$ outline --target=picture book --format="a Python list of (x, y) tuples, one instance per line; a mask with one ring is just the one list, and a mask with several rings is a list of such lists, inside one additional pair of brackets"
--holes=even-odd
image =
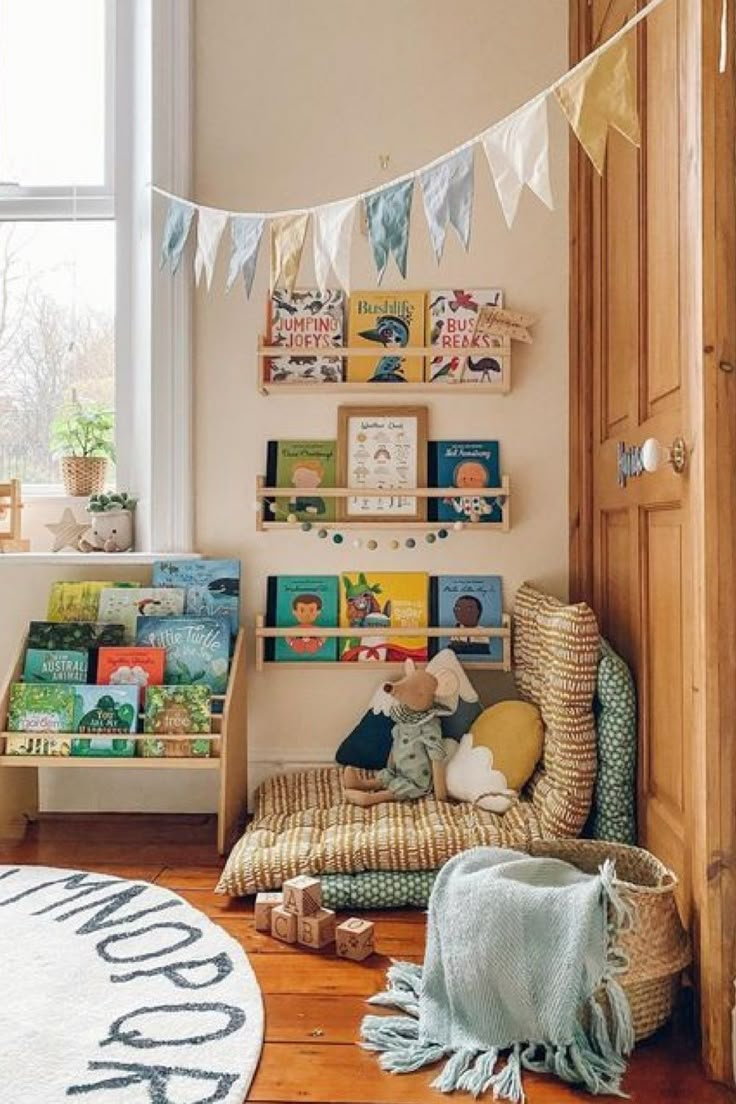
[[(306, 575), (269, 576), (267, 592), (267, 624), (274, 627), (308, 626), (323, 627), (338, 627), (339, 597), (338, 576)], [(287, 662), (320, 662), (337, 661), (338, 640), (335, 636), (329, 639), (295, 635), (287, 637), (268, 640), (266, 654), (268, 659)]]
[(24, 734), (17, 735), (8, 735), (5, 739), (5, 747), (4, 754), (8, 755), (31, 756), (52, 756), (56, 757), (69, 756), (72, 752), (73, 741), (69, 735), (57, 736)]
[(402, 662), (408, 657), (421, 662), (427, 659), (428, 649), (427, 639), (417, 635), (397, 637), (384, 635), (381, 630), (389, 628), (419, 628), (428, 626), (428, 575), (420, 572), (382, 573), (370, 572), (357, 574), (344, 572), (341, 578), (340, 603), (340, 626), (376, 629), (368, 636), (357, 637), (348, 635), (340, 641), (340, 661), (345, 662), (369, 661)]
[(130, 685), (119, 686), (76, 686), (72, 688), (74, 696), (74, 733), (85, 734), (135, 733), (136, 729), (138, 705), (138, 687)]
[(145, 757), (160, 758), (211, 757), (211, 742), (208, 738), (178, 739), (152, 738), (141, 741), (141, 755)]
[(139, 618), (136, 631), (137, 645), (166, 648), (166, 658), (164, 678), (167, 685), (200, 684), (208, 685), (213, 694), (224, 694), (227, 688), (229, 663), (230, 627), (227, 619), (220, 617), (198, 617), (184, 616), (172, 618), (147, 616)]
[(99, 603), (99, 617), (101, 621), (107, 621), (124, 624), (125, 630), (125, 643), (130, 644), (134, 643), (136, 638), (136, 624), (138, 617), (152, 616), (161, 617), (182, 615), (184, 611), (185, 593), (183, 588), (153, 587), (148, 588), (140, 587), (133, 590), (122, 590), (118, 588), (108, 588), (101, 591)]
[(117, 646), (122, 644), (125, 630), (122, 624), (96, 622), (92, 621), (72, 622), (31, 621), (27, 640), (28, 648), (58, 650), (87, 650), (105, 646)]
[(164, 648), (142, 647), (100, 648), (98, 655), (97, 674), (96, 682), (100, 685), (136, 685), (139, 689), (140, 702), (143, 706), (147, 687), (163, 684), (166, 653)]
[(15, 683), (10, 689), (7, 729), (11, 732), (52, 733), (69, 733), (73, 731), (74, 709), (74, 690), (70, 686), (37, 684)]
[(130, 758), (136, 756), (136, 740), (125, 738), (121, 736), (115, 737), (96, 736), (92, 737), (73, 738), (71, 742), (71, 753), (73, 757), (102, 758)]
[(211, 698), (209, 688), (205, 685), (182, 685), (180, 686), (153, 686), (146, 692), (146, 697), (143, 728), (145, 733), (159, 735), (185, 735), (195, 733), (211, 733), (211, 720), (210, 716)]
[(499, 445), (498, 441), (447, 441), (430, 442), (428, 452), (428, 478), (430, 487), (457, 488), (458, 494), (450, 497), (429, 499), (429, 520), (452, 522), (500, 523), (502, 519), (502, 503), (499, 495), (487, 497), (482, 494), (483, 488), (499, 488), (501, 483)]
[[(447, 353), (429, 358), (427, 381), (460, 380), (467, 382), (495, 382), (501, 379), (504, 355), (508, 353), (508, 343), (500, 338), (488, 335), (476, 339), (475, 330), (479, 312), (483, 306), (503, 306), (503, 292), (499, 289), (474, 289), (464, 290), (436, 289), (429, 292), (426, 322), (426, 344), (445, 348)], [(489, 349), (489, 356), (463, 356), (462, 349), (472, 347)]]
[(265, 379), (282, 383), (295, 382), (335, 383), (343, 380), (343, 360), (341, 356), (329, 355), (324, 350), (344, 345), (345, 329), (345, 296), (342, 290), (296, 290), (291, 292), (281, 289), (274, 289), (269, 302), (267, 326), (267, 343), (272, 346), (283, 346), (287, 352), (282, 356), (265, 359)]
[(350, 295), (348, 331), (348, 346), (355, 348), (376, 349), (377, 356), (348, 356), (347, 361), (347, 382), (391, 383), (422, 382), (424, 375), (424, 356), (400, 356), (401, 347), (422, 347), (424, 343), (425, 293), (420, 291), (406, 292), (358, 291)]
[(185, 590), (185, 614), (195, 616), (215, 616), (224, 615), (229, 617), (232, 637), (236, 636), (240, 625), (241, 562), (237, 559), (201, 559), (197, 560), (168, 560), (156, 561), (153, 566), (152, 586), (181, 588)]
[(431, 610), (432, 622), (438, 627), (447, 627), (454, 630), (450, 636), (437, 638), (437, 651), (448, 647), (461, 658), (471, 659), (475, 662), (501, 662), (503, 658), (503, 641), (499, 639), (474, 639), (463, 634), (463, 630), (471, 628), (496, 628), (502, 626), (502, 580), (500, 576), (484, 575), (449, 575), (433, 577), (431, 581)]
[(285, 521), (290, 514), (294, 514), (299, 521), (330, 521), (336, 518), (336, 499), (320, 496), (320, 487), (336, 487), (336, 440), (272, 440), (268, 443), (266, 480), (268, 486), (290, 488), (289, 497), (269, 499), (265, 520)]
[(102, 591), (109, 588), (136, 588), (138, 583), (87, 581), (83, 582), (54, 582), (51, 588), (47, 617), (49, 622), (96, 622), (98, 618), (99, 601)]
[(86, 651), (68, 650), (54, 650), (27, 648), (23, 672), (23, 681), (27, 683), (65, 683), (69, 684), (86, 682), (88, 673), (88, 656)]

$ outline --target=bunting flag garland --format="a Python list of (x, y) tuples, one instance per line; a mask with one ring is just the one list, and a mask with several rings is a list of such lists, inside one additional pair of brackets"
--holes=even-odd
[(160, 257), (160, 268), (164, 269), (168, 263), (172, 273), (176, 273), (179, 268), (190, 230), (196, 207), (173, 196), (170, 201), (162, 237), (162, 243)]
[(369, 235), (380, 284), (386, 269), (389, 257), (393, 255), (402, 278), (406, 277), (410, 217), (414, 183), (413, 178), (393, 185), (365, 197), (365, 204)]
[(549, 170), (549, 145), (548, 112), (546, 96), (526, 105), (508, 118), (484, 133), (482, 141), (507, 225), (512, 226), (516, 216), (523, 187), (528, 186), (549, 209), (554, 209)]
[(294, 288), (304, 247), (309, 219), (309, 211), (287, 214), (272, 220), (270, 229), (271, 233), (271, 288), (282, 287), (291, 292)]
[(264, 216), (234, 215), (231, 220), (231, 236), (232, 248), (226, 289), (230, 291), (240, 274), (243, 278), (247, 297), (250, 297), (255, 274), (257, 260), (265, 222)]
[(205, 276), (207, 289), (210, 290), (214, 267), (220, 240), (229, 216), (226, 212), (211, 207), (200, 207), (198, 216), (197, 233), (197, 245), (194, 262), (196, 282), (199, 286), (203, 272)]
[(439, 264), (443, 253), (448, 222), (454, 227), (465, 249), (469, 247), (471, 220), (474, 190), (474, 149), (471, 145), (459, 151), (451, 157), (420, 173), (425, 212), (436, 259)]
[(574, 132), (600, 176), (604, 170), (609, 127), (614, 127), (635, 146), (640, 146), (640, 130), (634, 85), (629, 60), (628, 44), (624, 40), (594, 57), (555, 89), (554, 93)]
[(357, 208), (357, 200), (353, 198), (315, 209), (313, 229), (314, 265), (317, 286), (323, 293), (326, 289), (330, 267), (343, 288), (349, 292), (350, 276), (350, 254), (355, 216)]

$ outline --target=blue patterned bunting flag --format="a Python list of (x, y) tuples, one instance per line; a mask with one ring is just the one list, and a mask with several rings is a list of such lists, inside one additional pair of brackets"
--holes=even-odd
[(195, 206), (173, 197), (170, 201), (162, 237), (162, 242), (160, 258), (160, 266), (162, 270), (168, 263), (173, 274), (178, 271), (186, 244), (195, 212)]
[(436, 261), (440, 261), (443, 252), (448, 222), (454, 227), (466, 250), (469, 244), (474, 191), (474, 153), (472, 147), (467, 147), (436, 165), (423, 171), (420, 175), (425, 210)]
[(366, 197), (365, 204), (368, 229), (375, 263), (378, 271), (379, 283), (382, 279), (390, 256), (393, 255), (402, 277), (406, 277), (409, 230), (414, 178), (391, 186)]
[(243, 278), (248, 298), (252, 289), (260, 244), (266, 219), (261, 216), (251, 215), (231, 217), (231, 231), (232, 249), (226, 290), (230, 291), (240, 273)]

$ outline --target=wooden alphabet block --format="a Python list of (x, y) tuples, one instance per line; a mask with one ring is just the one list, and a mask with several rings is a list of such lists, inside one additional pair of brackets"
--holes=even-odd
[(254, 910), (255, 930), (263, 932), (271, 932), (271, 913), (274, 908), (283, 904), (283, 894), (279, 892), (269, 892), (265, 893), (257, 893)]
[(289, 911), (282, 906), (284, 905), (275, 906), (271, 911), (271, 933), (273, 937), (290, 944), (296, 942), (297, 938), (298, 919), (295, 913)]
[(303, 875), (284, 881), (282, 888), (284, 899), (283, 903), (284, 908), (298, 915), (312, 915), (317, 913), (321, 908), (322, 903), (321, 886), (319, 879)]
[(298, 938), (300, 943), (314, 949), (319, 949), (335, 941), (335, 915), (332, 910), (324, 909), (319, 909), (319, 911), (311, 915), (301, 915), (297, 917), (298, 925)]
[(356, 961), (362, 961), (371, 955), (375, 949), (375, 928), (372, 922), (357, 918), (350, 918), (336, 927), (336, 948), (338, 956)]

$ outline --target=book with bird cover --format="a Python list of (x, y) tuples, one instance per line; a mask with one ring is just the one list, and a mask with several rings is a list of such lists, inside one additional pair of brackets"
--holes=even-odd
[(189, 615), (172, 617), (145, 616), (138, 619), (136, 632), (138, 645), (164, 648), (166, 652), (164, 679), (166, 685), (178, 685), (201, 684), (208, 686), (213, 694), (224, 694), (227, 689), (230, 647), (230, 628), (228, 619), (221, 617), (194, 617)]
[(23, 673), (23, 681), (27, 683), (63, 683), (68, 684), (85, 683), (88, 675), (88, 652), (80, 650), (56, 650), (28, 648), (25, 657)]
[(51, 587), (47, 617), (49, 622), (96, 622), (98, 617), (100, 597), (103, 591), (110, 588), (137, 588), (139, 584), (132, 582), (85, 581), (83, 582), (54, 582)]
[(108, 588), (101, 592), (99, 604), (99, 620), (124, 624), (125, 630), (125, 644), (135, 643), (137, 618), (150, 616), (158, 618), (181, 615), (184, 611), (185, 593), (184, 588), (160, 587), (140, 587), (133, 590), (121, 590), (117, 588)]
[[(341, 578), (340, 605), (340, 626), (347, 629), (345, 638), (340, 640), (340, 662), (403, 662), (407, 657), (422, 663), (428, 657), (428, 641), (419, 634), (403, 636), (387, 636), (383, 630), (390, 628), (420, 629), (428, 626), (429, 603), (428, 574), (420, 572), (362, 572), (358, 574), (344, 572)], [(349, 627), (371, 628), (371, 635), (350, 636)]]
[(339, 355), (329, 355), (325, 350), (344, 346), (345, 330), (345, 296), (343, 290), (294, 290), (274, 289), (269, 300), (266, 339), (269, 346), (284, 346), (284, 356), (265, 358), (264, 375), (267, 381), (281, 383), (337, 383), (343, 380), (343, 358)]
[(352, 348), (376, 349), (376, 356), (347, 356), (347, 382), (403, 383), (423, 381), (424, 376), (424, 356), (401, 356), (401, 347), (422, 347), (424, 343), (425, 309), (426, 294), (422, 291), (357, 291), (350, 295), (348, 326), (348, 345)]
[(428, 449), (428, 484), (434, 488), (457, 488), (457, 494), (444, 498), (428, 499), (429, 520), (444, 522), (499, 523), (503, 520), (501, 495), (484, 496), (483, 488), (499, 488), (501, 483), (499, 448), (498, 440), (447, 440), (430, 442)]
[(466, 634), (464, 630), (476, 628), (501, 628), (503, 614), (501, 577), (490, 575), (449, 575), (432, 577), (430, 586), (432, 622), (438, 627), (452, 629), (451, 635), (436, 639), (436, 651), (447, 648), (456, 653), (458, 657), (482, 663), (497, 663), (503, 660), (503, 641), (498, 638), (475, 638)]
[(241, 564), (239, 559), (199, 559), (195, 560), (164, 560), (153, 562), (152, 587), (181, 588), (185, 590), (185, 614), (195, 616), (225, 616), (229, 618), (232, 636), (236, 637), (240, 622), (240, 600)]
[(267, 589), (267, 624), (273, 627), (295, 627), (295, 635), (267, 640), (266, 659), (284, 662), (328, 662), (337, 660), (338, 638), (321, 638), (299, 634), (299, 626), (333, 628), (338, 628), (339, 581), (337, 576), (317, 575), (284, 575), (268, 577)]
[[(508, 354), (508, 342), (502, 338), (486, 334), (476, 340), (475, 331), (480, 309), (485, 306), (503, 306), (503, 294), (500, 288), (482, 289), (434, 289), (429, 292), (426, 325), (426, 343), (448, 351), (427, 359), (427, 381), (500, 382), (503, 376), (504, 356)], [(474, 347), (488, 349), (488, 355), (465, 356), (461, 350)]]
[(333, 521), (336, 516), (336, 499), (320, 496), (320, 487), (334, 488), (336, 481), (336, 453), (337, 445), (335, 440), (270, 440), (267, 447), (267, 463), (266, 480), (268, 486), (289, 488), (288, 497), (267, 500), (268, 510), (264, 520), (285, 521), (291, 513), (300, 521)]

